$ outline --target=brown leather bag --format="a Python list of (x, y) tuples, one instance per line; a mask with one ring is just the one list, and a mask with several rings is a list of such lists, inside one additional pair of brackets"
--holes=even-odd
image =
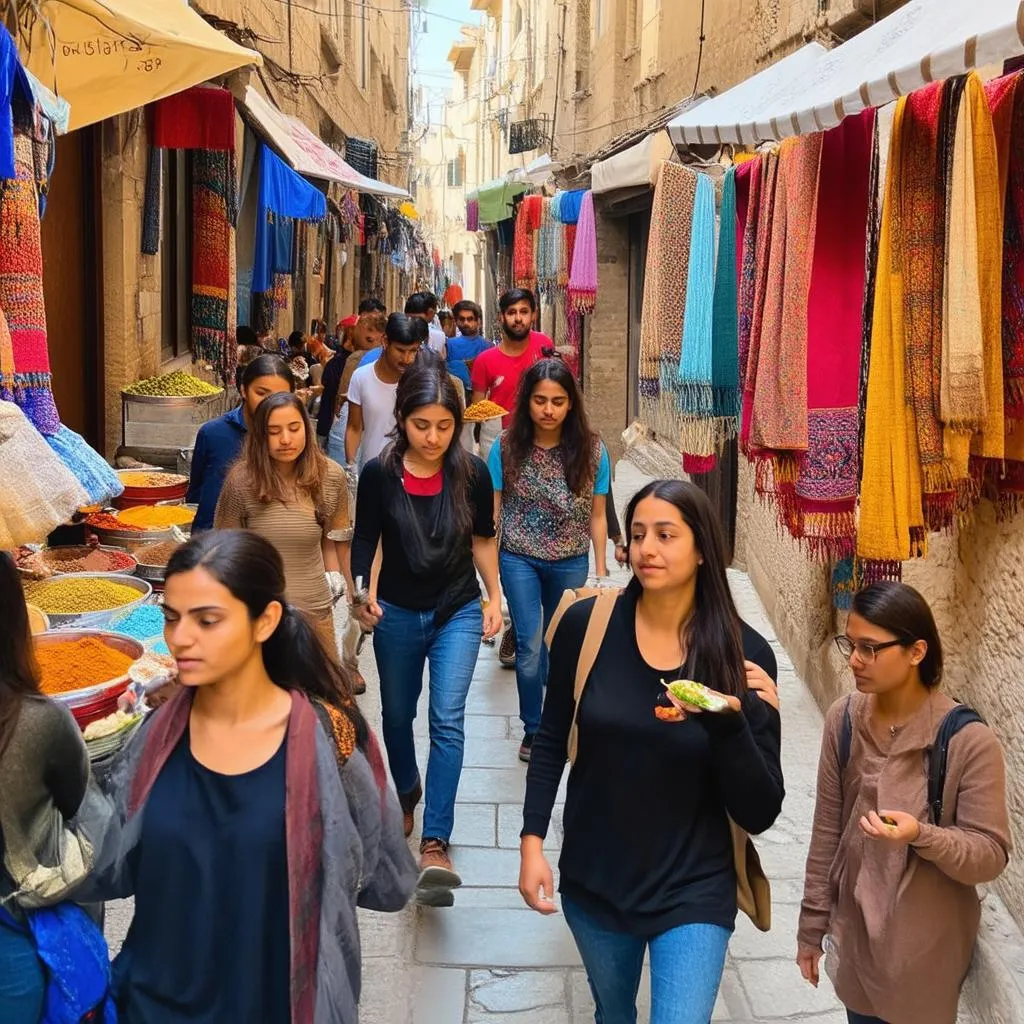
[[(552, 618), (545, 640), (549, 648), (562, 617), (567, 609), (578, 601), (595, 598), (577, 663), (574, 685), (575, 706), (568, 742), (568, 756), (570, 764), (575, 761), (578, 741), (578, 716), (581, 697), (602, 645), (621, 590), (606, 588), (581, 588), (566, 591)], [(749, 834), (729, 817), (737, 883), (737, 906), (760, 931), (767, 932), (771, 926), (771, 894), (770, 883), (762, 868), (758, 853)]]

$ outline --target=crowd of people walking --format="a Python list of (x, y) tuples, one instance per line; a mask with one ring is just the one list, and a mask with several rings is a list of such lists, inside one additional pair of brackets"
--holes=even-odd
[[(691, 482), (655, 480), (630, 498), (622, 533), (615, 512), (609, 451), (590, 423), (579, 384), (536, 323), (536, 298), (521, 288), (502, 295), (496, 343), (484, 336), (481, 307), (467, 299), (445, 312), (429, 292), (414, 293), (397, 313), (370, 299), (337, 330), (250, 351), (237, 379), (240, 405), (198, 432), (187, 499), (199, 505), (193, 535), (168, 564), (163, 610), (179, 686), (144, 722), (100, 791), (72, 716), (40, 694), (22, 588), (10, 558), (0, 557), (0, 1013), (3, 1024), (82, 1019), (168, 1024), (229, 1021), (356, 1024), (361, 987), (357, 907), (396, 912), (413, 897), (426, 906), (449, 907), (462, 880), (450, 848), (464, 754), (467, 700), (481, 647), (506, 630), (504, 661), (514, 663), (526, 770), (519, 886), (525, 905), (544, 915), (556, 912), (554, 877), (543, 844), (568, 762), (559, 902), (587, 972), (599, 1024), (634, 1023), (642, 963), (650, 956), (653, 1024), (706, 1024), (713, 1010), (738, 910), (765, 927), (771, 900), (749, 838), (770, 829), (784, 806), (777, 662), (768, 641), (740, 618), (730, 592), (722, 528), (707, 496)], [(805, 980), (817, 985), (822, 956), (853, 1024), (952, 1024), (980, 922), (976, 886), (1000, 875), (1011, 849), (1001, 748), (991, 728), (941, 693), (943, 650), (928, 604), (908, 585), (883, 582), (860, 592), (836, 645), (851, 667), (857, 693), (835, 703), (826, 719), (796, 958)], [(44, 1017), (57, 967), (47, 960), (47, 927), (58, 925), (96, 998), (75, 1017)], [(91, 903), (133, 895), (135, 918), (110, 975)], [(359, 708), (359, 648), (370, 633), (381, 690), (383, 752)], [(420, 766), (412, 726), (426, 684), (430, 753)], [(624, 591), (587, 584), (607, 575), (610, 548), (633, 572)], [(502, 411), (477, 427), (464, 414), (485, 399)], [(339, 601), (350, 607), (340, 650), (334, 620)], [(418, 865), (409, 846), (423, 802)]]

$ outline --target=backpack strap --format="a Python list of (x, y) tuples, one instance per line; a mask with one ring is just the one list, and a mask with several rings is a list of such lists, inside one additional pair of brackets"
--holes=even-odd
[(572, 764), (576, 759), (578, 735), (578, 716), (581, 699), (586, 683), (593, 668), (607, 631), (620, 591), (606, 589), (596, 595), (577, 662), (574, 684), (574, 711), (567, 744), (568, 759)]
[(852, 742), (852, 723), (851, 706), (853, 694), (849, 694), (846, 699), (844, 706), (838, 745), (838, 757), (841, 777), (849, 761)]
[(984, 724), (984, 720), (978, 712), (964, 704), (958, 704), (943, 717), (934, 742), (929, 752), (928, 783), (928, 805), (933, 825), (941, 825), (943, 810), (943, 797), (946, 778), (949, 745), (953, 737), (962, 729), (968, 725), (977, 722)]

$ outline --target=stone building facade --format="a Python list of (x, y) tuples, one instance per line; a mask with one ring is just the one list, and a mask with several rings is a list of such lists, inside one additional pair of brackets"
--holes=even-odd
[[(178, 196), (165, 194), (163, 238), (159, 254), (147, 256), (140, 251), (149, 148), (148, 119), (140, 108), (59, 139), (53, 188), (64, 198), (44, 221), (44, 262), (50, 335), (67, 343), (52, 345), (58, 401), (69, 423), (111, 456), (121, 441), (120, 389), (134, 379), (188, 364), (188, 270), (184, 244), (175, 252), (175, 243), (189, 232), (183, 182)], [(376, 141), (381, 179), (407, 188), (409, 177), (409, 12), (397, 4), (381, 7), (323, 0), (284, 4), (276, 0), (200, 0), (192, 6), (218, 30), (263, 55), (264, 67), (240, 70), (221, 83), (239, 95), (249, 83), (286, 114), (299, 118), (313, 133), (344, 156), (346, 141), (352, 137)], [(330, 282), (331, 296), (324, 294), (327, 282), (306, 267), (304, 308), (311, 318), (330, 311), (332, 321), (352, 311), (361, 296), (359, 248), (353, 240)], [(397, 272), (389, 272), (385, 299), (393, 305), (399, 300)], [(286, 313), (277, 325), (284, 334), (298, 326)], [(175, 187), (165, 175), (164, 190)]]

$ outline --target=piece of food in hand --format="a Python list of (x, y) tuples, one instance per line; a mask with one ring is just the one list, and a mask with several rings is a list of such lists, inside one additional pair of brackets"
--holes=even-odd
[(886, 815), (880, 815), (880, 820), (887, 826), (891, 828), (898, 828), (898, 822), (890, 816)]
[(482, 400), (472, 404), (465, 410), (463, 418), (465, 422), (479, 423), (505, 416), (509, 412), (501, 406), (489, 400)]
[(677, 680), (670, 683), (663, 683), (667, 691), (679, 701), (693, 707), (712, 713), (722, 712), (729, 709), (728, 701), (702, 684), (691, 680)]
[(684, 713), (679, 709), (674, 706), (655, 705), (655, 714), (658, 719), (662, 721), (679, 721), (683, 719)]

